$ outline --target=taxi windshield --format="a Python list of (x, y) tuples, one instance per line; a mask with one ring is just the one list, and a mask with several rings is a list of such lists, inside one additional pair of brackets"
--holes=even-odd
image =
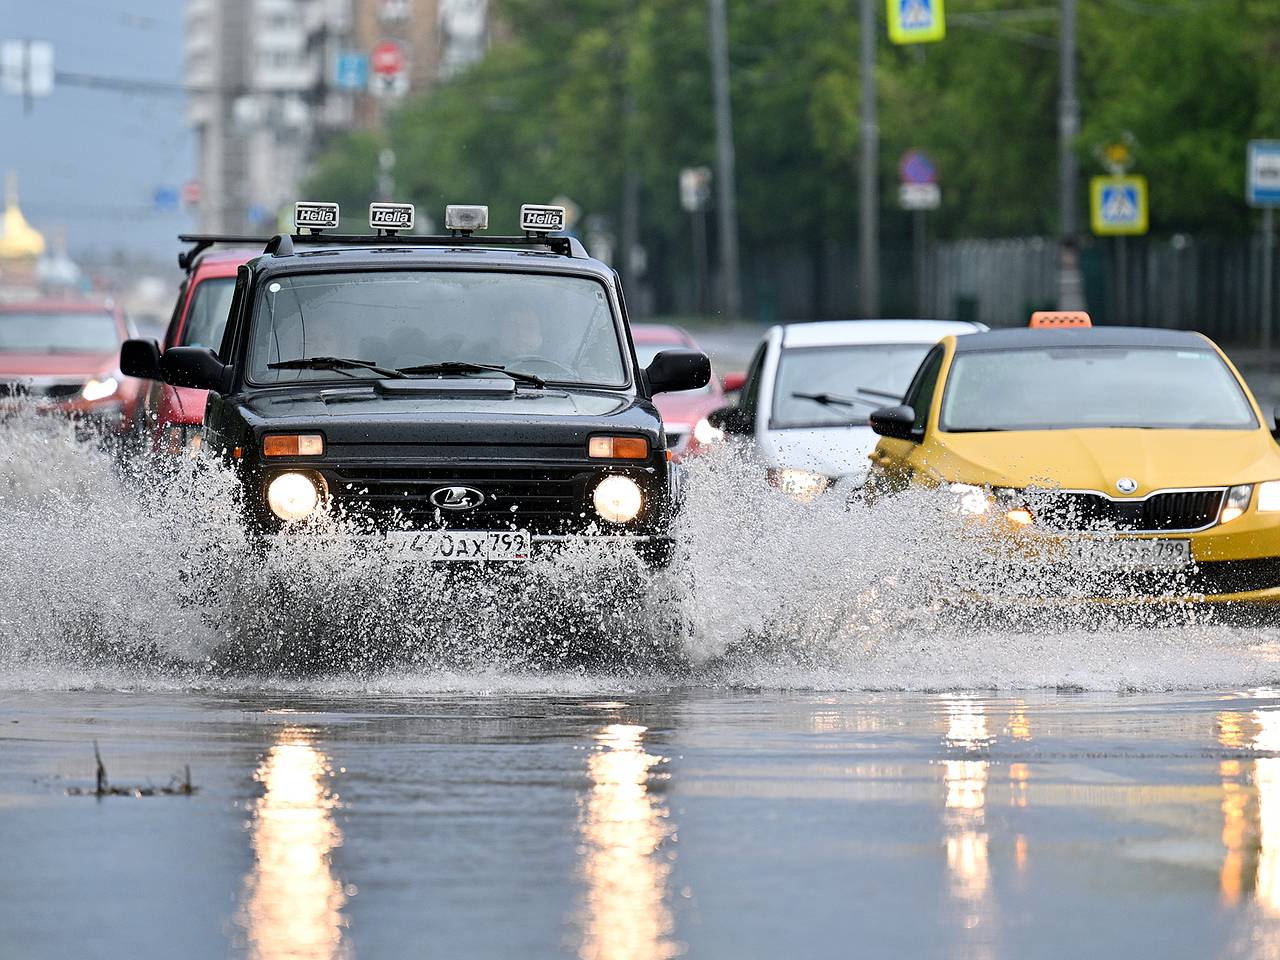
[(1258, 421), (1239, 383), (1217, 353), (1211, 350), (1144, 347), (1072, 347), (1056, 349), (1021, 349), (957, 354), (951, 366), (941, 408), (940, 429), (951, 432), (1093, 428), (1201, 429), (1256, 429)]
[(867, 424), (869, 414), (905, 393), (917, 368), (932, 343), (910, 344), (863, 344), (847, 346), (800, 347), (783, 349), (779, 358), (770, 428), (776, 429), (860, 425)]
[[(279, 368), (272, 365), (322, 356), (364, 361), (387, 370), (446, 363), (497, 365), (554, 382), (623, 386), (628, 382), (617, 328), (604, 285), (588, 277), (454, 270), (302, 274), (272, 278), (263, 284), (255, 311), (249, 354), (249, 379), (266, 384), (351, 378), (331, 369)], [(348, 373), (363, 377), (367, 374), (354, 368)]]
[(115, 319), (109, 313), (67, 312), (0, 312), (0, 352), (17, 353), (108, 353), (119, 349), (120, 341)]

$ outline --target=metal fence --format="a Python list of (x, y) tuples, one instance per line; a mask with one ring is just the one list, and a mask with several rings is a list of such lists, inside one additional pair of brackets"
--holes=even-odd
[[(1261, 338), (1262, 286), (1262, 239), (1199, 239), (1177, 234), (1171, 238), (1123, 238), (1096, 241), (1080, 255), (1087, 305), (1096, 322), (1199, 330), (1223, 342), (1255, 345)], [(926, 308), (934, 316), (979, 320), (992, 326), (1021, 325), (1033, 309), (1052, 307), (1056, 300), (1056, 244), (1049, 239), (1037, 237), (1005, 240), (970, 240), (939, 244), (930, 255)]]

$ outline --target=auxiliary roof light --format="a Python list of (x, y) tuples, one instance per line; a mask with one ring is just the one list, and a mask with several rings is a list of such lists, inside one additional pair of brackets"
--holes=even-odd
[(294, 223), (295, 231), (299, 233), (305, 229), (315, 233), (328, 229), (334, 229), (338, 226), (340, 213), (339, 204), (327, 202), (299, 201), (294, 204)]
[(369, 227), (377, 232), (393, 235), (399, 231), (412, 231), (415, 220), (415, 208), (412, 203), (372, 202), (369, 206)]
[(445, 228), (463, 235), (469, 235), (475, 231), (487, 229), (489, 221), (489, 213), (487, 205), (472, 205), (448, 204), (445, 211)]

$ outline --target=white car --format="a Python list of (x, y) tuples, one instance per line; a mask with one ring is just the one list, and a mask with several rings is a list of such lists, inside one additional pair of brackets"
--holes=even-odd
[(877, 408), (899, 404), (927, 350), (943, 336), (981, 332), (988, 328), (980, 323), (924, 320), (854, 320), (787, 324), (769, 328), (752, 357), (738, 403), (715, 412), (710, 419), (724, 434), (754, 439), (754, 454), (768, 469), (771, 482), (799, 498), (814, 496), (842, 477), (859, 485), (869, 466), (868, 457), (879, 440), (868, 425), (868, 415)]

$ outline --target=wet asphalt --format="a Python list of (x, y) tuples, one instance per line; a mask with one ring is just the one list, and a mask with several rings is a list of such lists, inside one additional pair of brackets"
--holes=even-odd
[[(11, 691), (0, 696), (0, 957), (583, 957), (1268, 957), (1280, 952), (1280, 691), (1163, 694), (799, 693), (689, 689), (626, 692), (599, 680), (588, 691), (417, 695), (231, 690)], [(93, 796), (95, 739), (112, 787), (162, 787), (191, 775), (195, 795)]]

